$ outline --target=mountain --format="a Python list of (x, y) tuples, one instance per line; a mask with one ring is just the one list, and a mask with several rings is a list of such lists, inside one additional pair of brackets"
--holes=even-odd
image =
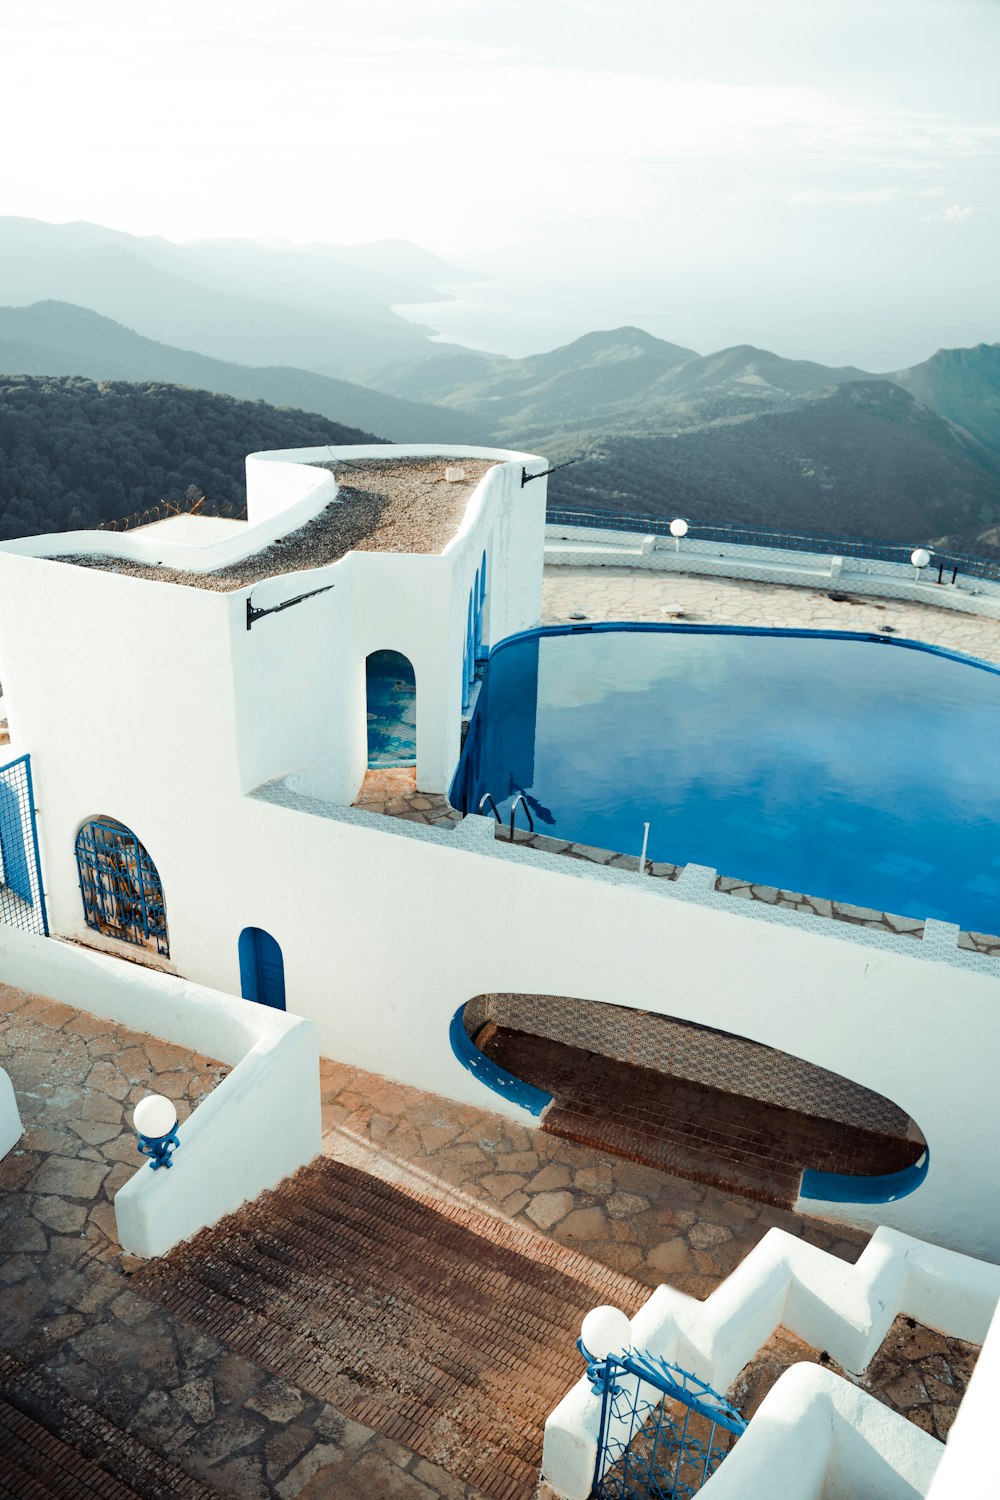
[(345, 425), (376, 431), (392, 441), (478, 443), (489, 440), (489, 428), (472, 414), (397, 399), (355, 384), (290, 367), (256, 367), (233, 364), (150, 340), (100, 314), (65, 303), (47, 301), (24, 307), (0, 308), (0, 372), (30, 375), (77, 375), (99, 380), (152, 381), (183, 385), (320, 414)]
[(973, 436), (993, 451), (1000, 452), (1000, 344), (981, 343), (972, 348), (940, 350), (925, 362), (892, 377), (921, 402)]
[(88, 527), (141, 510), (165, 497), (177, 499), (203, 492), (209, 503), (205, 510), (245, 504), (245, 457), (249, 452), (284, 447), (381, 441), (371, 435), (316, 416), (169, 385), (17, 376), (0, 378), (0, 539)]
[[(449, 281), (463, 274), (414, 248), (407, 258), (396, 244), (370, 247), (372, 264), (366, 268), (366, 248), (267, 246), (245, 241), (201, 241), (185, 247), (157, 237), (141, 237), (86, 223), (59, 225), (11, 217), (0, 219), (0, 284), (5, 302), (17, 305), (52, 299), (75, 303), (115, 319), (149, 337), (238, 363), (291, 365), (338, 376), (354, 365), (419, 357), (434, 349), (424, 329), (392, 312), (391, 302), (432, 301), (439, 293), (435, 286), (413, 278), (417, 267)], [(401, 275), (398, 268), (408, 258), (411, 275)]]
[(523, 444), (587, 430), (643, 432), (675, 431), (707, 422), (790, 405), (799, 398), (846, 381), (869, 378), (864, 371), (851, 367), (835, 369), (805, 361), (793, 361), (751, 346), (738, 346), (707, 356), (654, 337), (635, 327), (590, 333), (562, 348), (516, 361), (474, 355), (474, 365), (452, 354), (389, 367), (364, 378), (381, 389), (428, 400), (431, 388), (438, 403), (476, 414), (491, 422), (498, 437)]
[[(1000, 519), (1000, 457), (985, 461), (982, 447), (892, 382), (873, 379), (844, 383), (827, 393), (805, 397), (787, 410), (769, 411), (669, 435), (639, 436), (611, 433), (583, 440), (584, 461), (549, 480), (553, 505), (786, 528), (915, 542), (977, 534)], [(571, 455), (567, 444), (548, 451), (554, 462)]]
[(441, 355), (374, 373), (383, 389), (405, 389), (413, 397), (433, 389), (437, 402), (492, 423), (496, 442), (546, 453), (553, 461), (582, 459), (549, 481), (552, 504), (635, 514), (666, 514), (909, 540), (949, 535), (954, 543), (985, 549), (1000, 515), (1000, 345), (944, 351), (910, 370), (876, 376), (853, 366), (833, 368), (742, 344), (704, 356), (629, 327), (591, 333), (563, 348), (521, 360)]

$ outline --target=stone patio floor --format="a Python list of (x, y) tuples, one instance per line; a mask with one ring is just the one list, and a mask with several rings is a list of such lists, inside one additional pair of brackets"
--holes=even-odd
[[(126, 1112), (141, 1094), (156, 1089), (177, 1099), (182, 1119), (226, 1071), (220, 1064), (6, 986), (0, 990), (0, 1046), (22, 1110), (26, 1137), (0, 1165), (0, 1345), (57, 1394), (64, 1392), (215, 1493), (241, 1497), (385, 1496), (387, 1500), (478, 1500), (477, 1492), (437, 1465), (196, 1329), (129, 1283), (139, 1264), (122, 1255), (114, 1239), (112, 1196), (139, 1162)], [(773, 1224), (853, 1262), (868, 1235), (803, 1218), (547, 1135), (486, 1111), (426, 1094), (326, 1059), (321, 1066), (325, 1154), (447, 1210), (459, 1204), (569, 1248), (650, 1288), (665, 1280), (694, 1296), (707, 1296)], [(932, 1419), (925, 1361), (938, 1351), (921, 1348), (908, 1362), (904, 1350), (893, 1360), (891, 1378), (899, 1401)], [(957, 1395), (964, 1384), (957, 1361), (935, 1375)]]
[[(590, 620), (650, 621), (663, 623), (679, 617), (694, 623), (747, 625), (889, 633), (934, 644), (1000, 663), (1000, 628), (997, 621), (927, 604), (850, 596), (838, 601), (822, 590), (740, 580), (656, 573), (639, 569), (561, 566), (545, 568), (543, 588), (543, 624), (562, 623), (579, 614)], [(926, 585), (932, 602), (935, 585)]]

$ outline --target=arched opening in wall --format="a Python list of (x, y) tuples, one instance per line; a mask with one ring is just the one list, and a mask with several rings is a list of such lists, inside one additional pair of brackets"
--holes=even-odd
[(410, 767), (416, 765), (416, 685), (414, 668), (406, 656), (394, 650), (381, 650), (370, 654), (366, 660), (368, 768)]
[(116, 820), (103, 816), (83, 824), (77, 836), (75, 848), (81, 897), (87, 926), (105, 936), (153, 951), (164, 958), (170, 956), (163, 889), (154, 861), (133, 831)]
[(282, 951), (276, 939), (265, 930), (248, 926), (240, 934), (238, 948), (242, 996), (247, 1000), (282, 1010), (286, 1010), (284, 966)]
[(616, 1005), (562, 997), (521, 994), (489, 994), (475, 997), (456, 1012), (450, 1033), (454, 1055), (488, 1087), (541, 1115), (543, 1131), (681, 1176), (788, 1209), (802, 1200), (872, 1203), (892, 1201), (915, 1190), (925, 1177), (930, 1156), (923, 1136), (913, 1120), (892, 1101), (844, 1077), (764, 1044), (696, 1024)]

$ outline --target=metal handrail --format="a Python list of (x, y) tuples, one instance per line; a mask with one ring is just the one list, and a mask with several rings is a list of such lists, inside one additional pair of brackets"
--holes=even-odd
[[(909, 565), (912, 544), (882, 540), (811, 533), (733, 523), (718, 524), (688, 519), (687, 539), (802, 552), (833, 553), (844, 556)], [(662, 515), (620, 514), (601, 509), (583, 510), (549, 506), (546, 516), (547, 524), (669, 536), (670, 518)], [(1000, 582), (1000, 560), (928, 547), (932, 554), (934, 568)]]
[(486, 792), (481, 798), (478, 805), (478, 811), (479, 815), (483, 815), (483, 807), (487, 802), (491, 805), (496, 821), (502, 825), (502, 819), (494, 799), (490, 793)]
[(513, 841), (516, 810), (519, 804), (524, 806), (526, 816), (528, 821), (529, 829), (529, 834), (534, 834), (534, 824), (532, 815), (528, 803), (524, 794), (520, 793), (513, 802), (510, 810), (509, 833), (510, 841)]

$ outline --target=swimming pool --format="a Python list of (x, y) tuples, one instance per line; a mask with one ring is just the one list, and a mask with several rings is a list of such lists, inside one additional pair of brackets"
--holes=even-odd
[(484, 792), (493, 795), (505, 820), (517, 792), (526, 792), (538, 833), (638, 855), (648, 819), (650, 860), (710, 865), (726, 876), (920, 919), (935, 916), (987, 934), (1000, 930), (1000, 669), (917, 643), (858, 634), (680, 626), (598, 626), (544, 629), (511, 638), (493, 650), (451, 793), (454, 804), (475, 811)]

